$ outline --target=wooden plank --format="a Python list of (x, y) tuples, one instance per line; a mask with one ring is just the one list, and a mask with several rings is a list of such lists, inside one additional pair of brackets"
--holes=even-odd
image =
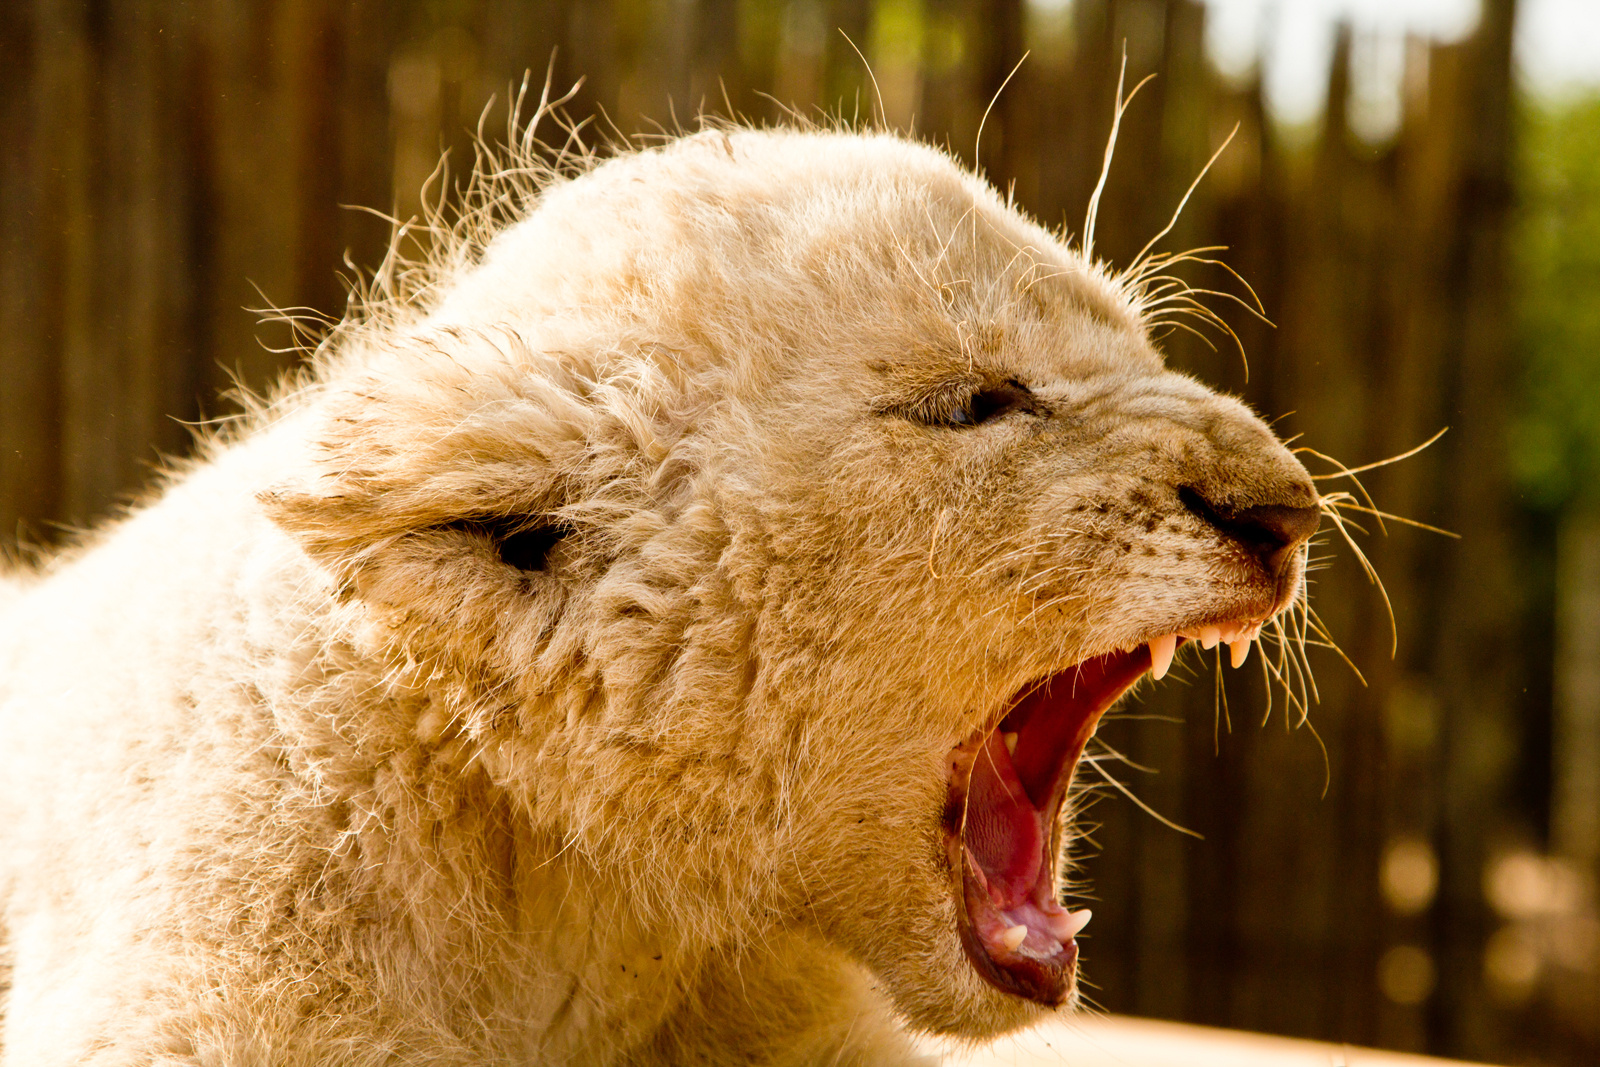
[(57, 243), (46, 239), (53, 221), (54, 202), (43, 195), (51, 171), (43, 161), (49, 131), (41, 121), (39, 98), (60, 71), (49, 40), (40, 41), (39, 17), (32, 4), (0, 6), (0, 54), (8, 59), (0, 68), (0, 130), (5, 132), (8, 151), (0, 154), (0, 555), (19, 544), (41, 539), (41, 520), (56, 514), (59, 492), (59, 365), (49, 356), (56, 316)]

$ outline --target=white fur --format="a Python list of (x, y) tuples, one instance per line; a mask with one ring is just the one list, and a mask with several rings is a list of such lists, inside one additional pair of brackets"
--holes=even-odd
[[(1236, 504), (1314, 499), (1302, 468), (1251, 412), (1162, 367), (1133, 293), (933, 150), (883, 135), (709, 131), (548, 182), (536, 193), (490, 184), (490, 202), (518, 222), (457, 238), (428, 276), (338, 331), (310, 376), (172, 481), (156, 501), (0, 592), (0, 801), (6, 934), (13, 971), (4, 1035), (5, 1064), (349, 1064), (910, 1063), (903, 1027), (981, 1037), (1028, 1023), (1040, 1010), (981, 982), (960, 951), (939, 827), (946, 755), (1032, 677), (1170, 631), (1240, 594), (1238, 550), (1179, 505), (1179, 484)], [(1049, 412), (961, 431), (937, 423), (962, 390), (1009, 377), (1024, 381)], [(508, 515), (569, 530), (534, 573), (507, 566), (484, 531)]]

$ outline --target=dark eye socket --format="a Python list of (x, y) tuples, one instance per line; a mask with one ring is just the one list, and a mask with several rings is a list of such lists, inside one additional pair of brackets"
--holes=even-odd
[(1017, 380), (1012, 379), (998, 385), (983, 388), (977, 391), (951, 411), (946, 420), (949, 425), (960, 427), (970, 427), (980, 425), (1019, 410), (1034, 411), (1032, 393)]

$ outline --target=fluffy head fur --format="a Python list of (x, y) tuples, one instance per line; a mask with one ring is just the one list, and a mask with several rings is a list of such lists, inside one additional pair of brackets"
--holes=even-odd
[(1300, 464), (1247, 408), (1163, 367), (1135, 291), (1022, 216), (939, 152), (885, 135), (716, 129), (548, 182), (480, 247), (458, 243), (421, 291), (337, 332), (312, 378), (89, 549), (51, 564), (0, 615), (6, 913), (15, 972), (5, 1035), (7, 1063), (895, 1062), (909, 1054), (896, 1025), (984, 1037), (1029, 1022), (1042, 1009), (985, 982), (963, 954), (944, 827), (951, 750), (988, 731), (1024, 686), (1085, 660), (1220, 619), (1266, 618), (1301, 593), (1299, 556), (1267, 578), (1225, 516), (1316, 504)]

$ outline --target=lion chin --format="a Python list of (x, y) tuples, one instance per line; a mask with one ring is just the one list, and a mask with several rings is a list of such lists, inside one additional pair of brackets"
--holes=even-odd
[(5, 1064), (915, 1063), (911, 1032), (988, 1037), (1076, 1004), (1081, 910), (1062, 875), (1073, 842), (1074, 772), (1102, 716), (1141, 678), (1162, 678), (1182, 645), (1228, 646), (1235, 667), (1304, 600), (1305, 545), (1318, 524), (1318, 497), (1304, 468), (1252, 411), (1165, 367), (1148, 329), (1155, 295), (1031, 222), (944, 154), (885, 134), (718, 128), (571, 172), (519, 157), (478, 178), (478, 210), (394, 291), (376, 287), (295, 379), (170, 477), (145, 505), (56, 558), (0, 577), (0, 881), (10, 982), (3, 1037)]

